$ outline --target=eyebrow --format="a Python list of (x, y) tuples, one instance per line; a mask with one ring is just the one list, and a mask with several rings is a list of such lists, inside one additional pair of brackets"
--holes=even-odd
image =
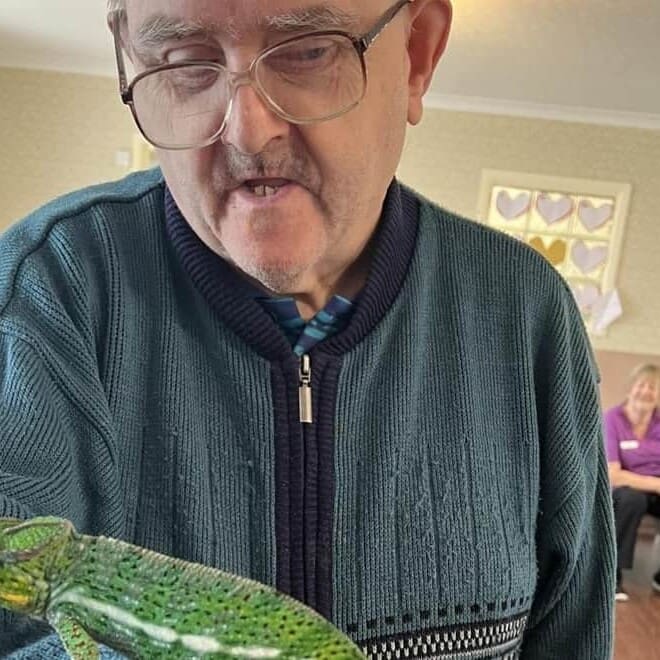
[[(244, 26), (242, 31), (233, 19), (223, 23), (199, 21), (190, 21), (160, 14), (155, 14), (144, 21), (140, 26), (135, 36), (133, 47), (137, 52), (145, 52), (169, 42), (193, 38), (199, 38), (206, 42), (216, 42), (218, 34), (224, 34), (238, 39), (245, 30)], [(251, 27), (272, 32), (291, 33), (312, 31), (339, 30), (354, 32), (359, 28), (360, 17), (357, 13), (344, 10), (332, 5), (316, 5), (299, 9), (295, 9), (274, 15), (255, 18)]]
[(284, 32), (336, 30), (354, 31), (358, 29), (360, 22), (360, 17), (357, 13), (347, 11), (331, 5), (319, 5), (310, 7), (288, 11), (283, 13), (267, 17), (263, 20), (265, 27), (275, 31)]
[(134, 38), (132, 46), (137, 52), (146, 51), (158, 47), (167, 42), (183, 40), (189, 38), (200, 38), (205, 41), (213, 41), (219, 27), (199, 22), (193, 22), (158, 14), (150, 17), (141, 24)]

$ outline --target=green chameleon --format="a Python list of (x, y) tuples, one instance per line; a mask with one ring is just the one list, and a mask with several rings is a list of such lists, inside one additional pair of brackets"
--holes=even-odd
[(23, 521), (0, 517), (0, 607), (48, 621), (58, 633), (67, 651), (74, 660), (99, 658), (98, 641), (133, 658), (154, 659), (158, 658), (321, 659), (347, 660), (365, 658), (359, 649), (329, 622), (311, 609), (265, 585), (218, 570), (176, 559), (113, 539), (78, 534), (70, 522), (61, 518), (44, 517)]

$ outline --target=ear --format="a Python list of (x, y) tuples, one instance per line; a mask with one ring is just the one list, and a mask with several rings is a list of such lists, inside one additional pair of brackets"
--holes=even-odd
[(415, 125), (421, 120), (423, 109), (423, 98), (430, 85), (435, 68), (446, 47), (452, 19), (452, 9), (451, 0), (417, 0), (410, 4), (410, 31), (408, 43), (408, 52), (410, 64), (410, 69), (408, 85), (408, 120), (410, 124)]

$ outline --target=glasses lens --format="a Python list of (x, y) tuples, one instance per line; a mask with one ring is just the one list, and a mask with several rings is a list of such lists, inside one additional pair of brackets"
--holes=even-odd
[(162, 147), (173, 147), (200, 146), (216, 135), (222, 126), (230, 97), (225, 70), (205, 65), (187, 64), (160, 71), (152, 72), (135, 82), (133, 89), (134, 108), (143, 132), (150, 141)]
[(356, 105), (364, 94), (366, 81), (363, 63), (350, 38), (338, 35), (316, 35), (295, 40), (268, 52), (258, 60), (256, 67), (256, 78), (262, 91), (279, 110), (290, 119), (301, 122), (322, 120), (341, 114)]

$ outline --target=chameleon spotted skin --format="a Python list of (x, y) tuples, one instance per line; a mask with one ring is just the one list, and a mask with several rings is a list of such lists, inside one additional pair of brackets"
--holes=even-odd
[(214, 569), (172, 558), (112, 539), (82, 535), (72, 531), (55, 568), (48, 577), (50, 592), (44, 619), (78, 622), (92, 638), (133, 658), (203, 658), (356, 659), (365, 657), (352, 642), (316, 612), (267, 586)]

